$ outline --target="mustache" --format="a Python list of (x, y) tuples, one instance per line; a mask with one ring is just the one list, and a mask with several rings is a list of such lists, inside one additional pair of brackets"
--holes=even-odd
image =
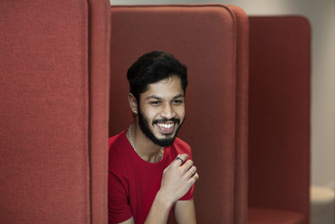
[(153, 125), (159, 123), (165, 123), (171, 121), (178, 124), (180, 123), (180, 119), (176, 118), (166, 119), (167, 118), (163, 119), (158, 119), (153, 121), (152, 123)]

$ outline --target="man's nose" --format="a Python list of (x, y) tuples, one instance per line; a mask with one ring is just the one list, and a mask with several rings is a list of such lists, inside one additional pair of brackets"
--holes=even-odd
[(175, 115), (174, 109), (173, 108), (170, 104), (166, 104), (166, 106), (165, 104), (161, 113), (161, 116), (167, 119), (170, 119), (174, 117)]

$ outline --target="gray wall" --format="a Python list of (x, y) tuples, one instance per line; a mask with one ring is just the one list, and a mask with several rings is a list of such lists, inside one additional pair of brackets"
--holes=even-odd
[(270, 0), (228, 0), (224, 1), (188, 0), (171, 1), (165, 0), (111, 0), (111, 5), (140, 4), (172, 4), (195, 3), (218, 3), (235, 5), (245, 10), (248, 15), (301, 15), (306, 17), (310, 21), (312, 28), (312, 94), (311, 123), (312, 127), (311, 140), (311, 151), (312, 161), (311, 168), (312, 185), (325, 186), (335, 188), (335, 169), (334, 165), (335, 151), (334, 139), (335, 135), (335, 112), (334, 108), (335, 100), (335, 95), (334, 91), (335, 81), (334, 77), (335, 71), (334, 65), (335, 59), (334, 55), (335, 53), (335, 11), (334, 0)]

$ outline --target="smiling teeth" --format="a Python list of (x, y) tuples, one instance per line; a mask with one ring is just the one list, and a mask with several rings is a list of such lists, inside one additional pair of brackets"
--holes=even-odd
[(174, 124), (158, 124), (159, 126), (164, 128), (168, 129), (172, 127), (173, 127)]

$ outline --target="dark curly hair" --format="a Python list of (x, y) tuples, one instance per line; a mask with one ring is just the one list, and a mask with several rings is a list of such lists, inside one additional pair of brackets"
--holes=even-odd
[(148, 85), (154, 83), (158, 82), (172, 76), (176, 76), (180, 78), (182, 84), (182, 88), (185, 92), (188, 84), (187, 75), (187, 67), (179, 62), (175, 57), (168, 53), (160, 51), (153, 51), (143, 55), (128, 69), (127, 76), (129, 82), (130, 88), (130, 92), (133, 94), (137, 101), (139, 101), (140, 95), (148, 89)]

